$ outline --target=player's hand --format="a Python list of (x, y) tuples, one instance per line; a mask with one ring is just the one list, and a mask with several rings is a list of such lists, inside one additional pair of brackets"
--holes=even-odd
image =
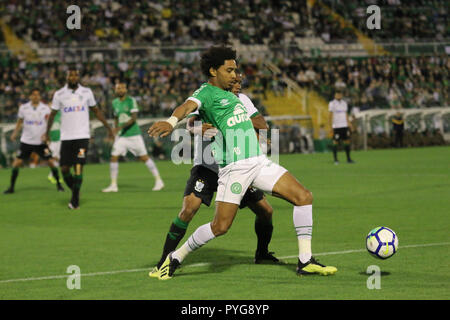
[(108, 132), (108, 138), (112, 140), (114, 140), (115, 134), (113, 130), (114, 129), (110, 129), (109, 127)]
[(10, 140), (13, 142), (15, 142), (17, 136), (15, 132), (13, 132), (10, 137)]
[(44, 133), (41, 138), (41, 142), (42, 140), (43, 142), (48, 144), (49, 138), (48, 134), (46, 133)]
[(218, 131), (215, 127), (208, 123), (203, 123), (202, 126), (202, 135), (207, 138), (210, 139), (216, 135)]
[(166, 121), (159, 121), (155, 123), (148, 129), (147, 134), (151, 137), (164, 137), (170, 134), (173, 130), (174, 129), (170, 123)]

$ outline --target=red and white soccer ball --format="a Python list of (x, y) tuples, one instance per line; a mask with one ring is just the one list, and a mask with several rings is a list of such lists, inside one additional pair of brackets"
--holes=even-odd
[(392, 256), (397, 252), (398, 248), (398, 238), (396, 234), (392, 229), (385, 227), (377, 227), (369, 232), (366, 238), (366, 247), (369, 253), (373, 256), (380, 259), (386, 259)]

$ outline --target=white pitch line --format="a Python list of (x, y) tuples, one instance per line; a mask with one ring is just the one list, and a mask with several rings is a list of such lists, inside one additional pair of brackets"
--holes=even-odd
[[(35, 277), (16, 279), (0, 280), (0, 284), (4, 283), (23, 282), (28, 281), (49, 280), (67, 278), (74, 274), (68, 274), (66, 275), (57, 275), (51, 276)], [(153, 268), (141, 268), (139, 269), (135, 269), (121, 270), (80, 274), (80, 277), (98, 276), (105, 275), (117, 274), (122, 273), (127, 273), (142, 272), (151, 270)], [(337, 251), (331, 252), (317, 253), (313, 256), (319, 256), (334, 255), (364, 252), (367, 250), (365, 249), (355, 249), (353, 250)], [(450, 245), (450, 242), (442, 242), (440, 243), (421, 244), (400, 246), (401, 249), (422, 247), (437, 246), (441, 246)], [(211, 263), (197, 263), (184, 266), (184, 267), (199, 267), (211, 265)], [(290, 256), (278, 257), (281, 259), (285, 259), (296, 258), (299, 256), (295, 255), (294, 256)]]

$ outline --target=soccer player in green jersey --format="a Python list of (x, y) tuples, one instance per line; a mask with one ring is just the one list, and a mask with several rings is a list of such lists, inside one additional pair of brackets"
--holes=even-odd
[(125, 156), (128, 150), (141, 161), (145, 163), (146, 166), (155, 178), (155, 184), (152, 190), (156, 191), (160, 190), (164, 187), (164, 183), (154, 162), (148, 155), (140, 129), (137, 123), (137, 116), (139, 109), (135, 99), (127, 95), (127, 87), (125, 83), (117, 83), (115, 87), (115, 91), (117, 98), (112, 101), (115, 123), (114, 133), (117, 135), (114, 142), (110, 161), (110, 169), (111, 185), (101, 191), (106, 192), (118, 192), (118, 187), (117, 182), (119, 167), (119, 156)]
[[(194, 138), (195, 144), (194, 166), (193, 167), (185, 188), (182, 207), (178, 215), (173, 221), (167, 234), (163, 248), (163, 252), (159, 262), (149, 273), (149, 277), (159, 277), (159, 269), (162, 265), (170, 252), (174, 251), (184, 236), (191, 221), (199, 209), (202, 203), (209, 207), (214, 194), (217, 190), (218, 174), (219, 168), (215, 162), (209, 163), (203, 156), (212, 143), (208, 138), (201, 138), (209, 135), (207, 131), (213, 128), (209, 123), (202, 123), (201, 128), (201, 135), (197, 136), (198, 140)], [(274, 256), (274, 252), (270, 252), (268, 247), (272, 237), (273, 229), (272, 219), (273, 211), (263, 192), (254, 188), (249, 188), (245, 194), (240, 204), (239, 208), (243, 208), (248, 207), (256, 216), (254, 227), (255, 232), (257, 236), (257, 246), (254, 260), (255, 264), (276, 263), (282, 263)], [(249, 115), (256, 130), (267, 130), (268, 126), (264, 118), (258, 111), (248, 97), (240, 92), (241, 88), (241, 77), (239, 76), (231, 91), (240, 98)], [(199, 129), (195, 125), (199, 113), (195, 112), (188, 116), (187, 129), (196, 136), (196, 130)]]
[(312, 226), (312, 193), (307, 189), (291, 174), (284, 168), (272, 162), (261, 152), (254, 128), (240, 100), (232, 93), (228, 91), (236, 80), (236, 51), (226, 47), (212, 47), (201, 56), (201, 69), (208, 80), (189, 98), (181, 105), (176, 108), (168, 120), (155, 123), (147, 130), (150, 136), (159, 136), (163, 137), (169, 135), (178, 122), (192, 112), (198, 109), (201, 119), (217, 128), (220, 134), (216, 135), (217, 148), (214, 156), (220, 167), (216, 203), (215, 215), (213, 221), (199, 227), (179, 249), (169, 254), (160, 269), (159, 279), (163, 280), (170, 279), (176, 270), (189, 253), (201, 247), (211, 240), (226, 233), (231, 226), (245, 192), (251, 186), (285, 200), (293, 204), (293, 219), (298, 241), (299, 251), (297, 270), (298, 275), (320, 274), (329, 275), (337, 272), (337, 268), (318, 263), (311, 254)]

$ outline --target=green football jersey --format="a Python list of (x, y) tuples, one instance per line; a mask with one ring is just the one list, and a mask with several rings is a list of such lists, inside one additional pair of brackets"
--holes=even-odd
[(261, 155), (262, 154), (258, 140), (251, 120), (246, 109), (238, 97), (231, 92), (223, 90), (208, 83), (203, 83), (199, 89), (195, 91), (189, 99), (196, 101), (199, 106), (198, 110), (201, 120), (211, 124), (219, 130), (219, 133), (215, 136), (214, 141), (213, 154), (218, 164), (222, 167), (237, 161)]
[[(118, 118), (118, 125), (120, 126), (124, 124), (130, 120), (133, 112), (139, 112), (138, 106), (135, 99), (131, 97), (127, 96), (122, 102), (119, 98), (114, 99), (112, 103), (113, 107), (113, 112), (114, 116)], [(123, 128), (119, 133), (119, 136), (127, 137), (134, 136), (142, 134), (139, 127), (135, 122), (129, 129), (124, 132)]]
[(61, 117), (61, 113), (59, 110), (55, 115), (53, 123), (49, 133), (49, 138), (51, 142), (56, 142), (60, 140), (60, 133)]

